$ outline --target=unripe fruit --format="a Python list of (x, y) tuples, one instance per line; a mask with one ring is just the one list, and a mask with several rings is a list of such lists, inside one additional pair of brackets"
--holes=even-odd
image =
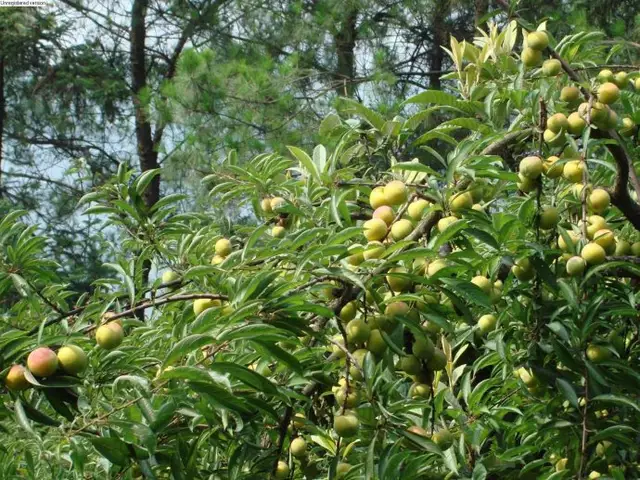
[(601, 478), (601, 474), (597, 471), (596, 472), (595, 470), (590, 472), (587, 478), (589, 479), (587, 480), (592, 480), (596, 479)]
[[(602, 124), (608, 120), (609, 110), (607, 106), (600, 102), (595, 102), (592, 108), (590, 113), (591, 117), (591, 122), (598, 126)], [(586, 119), (587, 115), (586, 114), (588, 110), (588, 104), (582, 104), (579, 108), (579, 113)]]
[(484, 212), (484, 206), (480, 204), (477, 203), (472, 206), (472, 210), (474, 210), (480, 212)]
[(283, 461), (278, 461), (278, 462), (275, 473), (275, 479), (282, 480), (286, 479), (289, 477), (290, 473), (290, 469), (287, 463)]
[(263, 198), (261, 201), (261, 209), (266, 213), (271, 213), (272, 211), (271, 203), (271, 199), (269, 198)]
[(374, 329), (376, 330), (371, 330), (369, 337), (366, 343), (367, 350), (371, 352), (375, 355), (381, 356), (385, 353), (387, 349), (387, 345), (379, 329)]
[(624, 117), (622, 120), (622, 126), (620, 129), (620, 134), (625, 137), (630, 137), (634, 135), (636, 129), (636, 125), (632, 119), (628, 117)]
[(371, 218), (375, 218), (383, 220), (387, 226), (390, 226), (393, 222), (395, 215), (392, 208), (384, 204), (383, 206), (376, 208)]
[(549, 206), (542, 209), (538, 221), (539, 227), (544, 230), (554, 229), (558, 223), (559, 219), (559, 213), (556, 207)]
[(307, 446), (306, 442), (302, 437), (297, 437), (291, 441), (290, 447), (290, 451), (293, 457), (302, 457), (306, 456), (307, 450), (306, 452)]
[(597, 80), (601, 83), (612, 82), (614, 78), (613, 72), (608, 69), (604, 69), (599, 72), (597, 76)]
[(423, 199), (419, 199), (412, 202), (409, 206), (407, 210), (409, 217), (415, 221), (421, 220), (425, 210), (431, 205), (427, 200)]
[(549, 41), (547, 33), (543, 31), (532, 31), (527, 36), (527, 45), (529, 48), (541, 51), (548, 47)]
[(9, 390), (14, 391), (21, 391), (25, 390), (30, 387), (30, 383), (28, 381), (25, 376), (25, 367), (21, 365), (13, 365), (10, 369), (5, 379), (5, 385)]
[(422, 367), (421, 363), (419, 359), (413, 355), (406, 355), (408, 356), (401, 357), (399, 363), (398, 368), (404, 372), (409, 375), (416, 375), (421, 372)]
[(388, 183), (384, 188), (384, 194), (386, 201), (386, 205), (398, 205), (402, 204), (407, 201), (408, 194), (407, 189), (404, 183), (397, 180), (395, 180)]
[(369, 325), (360, 319), (354, 319), (347, 324), (345, 329), (347, 334), (347, 339), (348, 343), (353, 344), (362, 344), (368, 340), (370, 333), (370, 329)]
[(517, 260), (511, 269), (516, 278), (521, 281), (528, 281), (533, 278), (535, 273), (530, 261), (528, 258), (524, 258)]
[(573, 256), (567, 261), (566, 266), (566, 271), (569, 276), (580, 276), (583, 274), (586, 267), (586, 262), (582, 257), (578, 256)]
[(628, 242), (624, 240), (618, 239), (616, 239), (616, 247), (614, 253), (617, 256), (622, 256), (631, 254), (631, 244)]
[(100, 326), (96, 331), (96, 341), (99, 346), (104, 349), (109, 350), (116, 348), (121, 344), (124, 338), (124, 332), (121, 326), (117, 323), (113, 322), (108, 323)]
[(435, 349), (434, 345), (430, 338), (426, 337), (422, 337), (416, 339), (413, 344), (412, 348), (412, 352), (414, 356), (420, 359), (425, 360), (429, 360), (433, 356)]
[(606, 253), (603, 247), (595, 243), (589, 243), (582, 248), (581, 254), (582, 258), (590, 265), (597, 265), (602, 263), (605, 261)]
[(436, 348), (433, 353), (432, 357), (427, 361), (426, 365), (429, 370), (434, 371), (438, 371), (442, 370), (446, 367), (447, 363), (447, 359), (445, 355), (441, 350)]
[(589, 360), (594, 363), (600, 363), (609, 360), (611, 356), (611, 352), (606, 348), (599, 345), (594, 345), (592, 344), (587, 347), (586, 351), (586, 355)]
[(413, 230), (413, 225), (411, 221), (406, 219), (400, 219), (392, 225), (391, 230), (391, 234), (394, 240), (398, 241), (403, 239), (407, 237)]
[(439, 220), (437, 224), (438, 231), (441, 233), (445, 231), (447, 227), (454, 223), (458, 220), (458, 218), (453, 216), (448, 216)]
[(277, 238), (282, 238), (285, 236), (286, 232), (285, 228), (281, 226), (274, 226), (271, 231), (271, 233), (272, 237)]
[(543, 139), (549, 146), (554, 147), (558, 147), (563, 145), (565, 141), (565, 135), (563, 130), (557, 133), (549, 129), (546, 129), (543, 134)]
[(540, 64), (542, 60), (542, 55), (541, 51), (530, 48), (526, 48), (522, 51), (521, 58), (522, 62), (526, 67), (531, 68), (536, 66)]
[(334, 429), (336, 433), (339, 437), (349, 438), (355, 436), (359, 429), (359, 420), (355, 415), (351, 414), (337, 415), (334, 420)]
[(573, 183), (578, 183), (582, 181), (583, 177), (583, 173), (585, 169), (585, 164), (580, 160), (572, 160), (564, 163), (563, 174), (564, 178)]
[(371, 206), (374, 210), (382, 206), (386, 205), (386, 199), (384, 191), (384, 187), (380, 186), (373, 189), (370, 195), (369, 200)]
[(562, 175), (563, 169), (563, 165), (557, 163), (559, 159), (557, 156), (549, 156), (543, 163), (543, 173), (549, 178), (553, 179), (557, 178)]
[(175, 272), (171, 270), (168, 270), (163, 273), (161, 280), (163, 284), (167, 284), (179, 280), (180, 276)]
[(345, 358), (346, 354), (340, 346), (345, 347), (343, 338), (341, 334), (337, 334), (332, 337), (333, 341), (339, 345), (335, 345), (333, 342), (328, 348), (332, 353), (334, 357), (339, 358)]
[(363, 376), (362, 371), (364, 364), (364, 360), (368, 352), (365, 348), (361, 348), (356, 350), (352, 353), (352, 359), (354, 360), (351, 364), (349, 371), (350, 376), (353, 380), (358, 381), (363, 381)]
[(442, 259), (437, 259), (432, 262), (431, 262), (427, 268), (427, 276), (429, 277), (433, 276), (440, 270), (448, 266), (446, 260)]
[(626, 72), (620, 71), (622, 72), (617, 72), (614, 76), (613, 83), (614, 83), (620, 88), (625, 88), (628, 84), (629, 80), (628, 79), (628, 75)]
[(414, 383), (410, 388), (409, 393), (410, 397), (416, 399), (421, 398), (428, 399), (431, 393), (431, 389), (429, 385), (421, 383)]
[(349, 247), (348, 250), (351, 254), (346, 259), (348, 264), (353, 266), (357, 266), (361, 264), (365, 259), (362, 245), (358, 244), (354, 244)]
[(353, 387), (353, 382), (350, 386), (349, 392), (347, 395), (346, 382), (345, 385), (341, 385), (340, 387), (334, 387), (334, 395), (336, 402), (340, 407), (353, 408), (357, 407), (360, 402), (360, 391)]
[(225, 238), (221, 238), (216, 242), (215, 247), (215, 253), (221, 257), (225, 257), (229, 255), (232, 251), (232, 246), (229, 240)]
[(605, 249), (604, 251), (615, 250), (615, 237), (612, 231), (608, 229), (599, 229), (593, 236), (593, 241)]
[(524, 367), (520, 367), (516, 372), (519, 377), (527, 387), (535, 387), (539, 385), (538, 379), (536, 378), (534, 373)]
[(560, 61), (556, 59), (549, 59), (544, 61), (542, 66), (542, 70), (545, 75), (550, 76), (555, 76), (559, 74), (562, 70), (562, 66)]
[(59, 349), (57, 353), (58, 362), (62, 370), (66, 373), (72, 375), (76, 375), (84, 371), (88, 365), (88, 359), (86, 353), (79, 347), (75, 345), (66, 345)]
[[(587, 237), (592, 240), (596, 232), (602, 229), (608, 228), (606, 221), (602, 216), (596, 215), (590, 215), (587, 220), (588, 225), (587, 226)], [(580, 227), (582, 227), (582, 222), (579, 222)]]
[(378, 241), (369, 242), (366, 247), (363, 253), (363, 259), (367, 260), (380, 258), (383, 254), (385, 250), (384, 245)]
[(210, 265), (218, 265), (224, 262), (225, 258), (217, 254), (213, 256), (210, 263), (212, 264)]
[(604, 457), (609, 449), (611, 448), (612, 444), (610, 441), (606, 441), (599, 442), (596, 447), (596, 454), (601, 457)]
[(583, 132), (586, 127), (586, 122), (582, 116), (577, 112), (572, 112), (567, 119), (568, 124), (567, 129), (570, 134), (576, 136), (580, 136)]
[(523, 176), (529, 179), (534, 179), (538, 178), (541, 174), (543, 170), (543, 163), (539, 156), (529, 156), (524, 158), (520, 161), (519, 168), (519, 173)]
[(636, 256), (640, 256), (640, 242), (634, 242), (631, 246), (631, 251), (632, 255)]
[(209, 308), (217, 307), (221, 305), (221, 301), (214, 299), (197, 299), (194, 301), (193, 308), (194, 314), (197, 316)]
[(452, 197), (449, 205), (451, 212), (459, 212), (465, 209), (471, 208), (473, 204), (473, 199), (472, 195), (468, 192), (461, 192)]
[(400, 316), (405, 316), (409, 315), (411, 309), (407, 303), (400, 301), (394, 301), (396, 302), (389, 303), (386, 307), (384, 312), (387, 317), (394, 318)]
[(482, 291), (488, 295), (490, 294), (492, 289), (493, 285), (490, 279), (484, 276), (476, 276), (471, 279), (471, 283), (472, 283), (479, 287)]
[(524, 193), (528, 193), (536, 189), (539, 185), (538, 181), (526, 177), (521, 174), (518, 174), (520, 180), (517, 184), (518, 189)]
[(376, 218), (364, 222), (363, 226), (364, 230), (364, 234), (368, 241), (380, 241), (386, 237), (388, 228), (386, 223), (382, 219)]
[(567, 462), (568, 464), (568, 459), (566, 458), (562, 458), (556, 463), (555, 468), (556, 472), (558, 472), (566, 470)]
[(357, 311), (356, 305), (355, 301), (350, 301), (340, 310), (339, 317), (342, 322), (346, 323), (354, 319), (356, 315)]
[(442, 450), (446, 450), (450, 448), (453, 444), (454, 438), (450, 431), (447, 429), (442, 429), (433, 433), (432, 439), (435, 444)]
[(492, 314), (485, 314), (479, 318), (478, 322), (478, 326), (481, 333), (485, 334), (495, 330), (497, 323), (497, 318)]
[(574, 86), (567, 86), (562, 88), (560, 95), (560, 100), (566, 102), (571, 103), (577, 101), (580, 97), (580, 91), (578, 87)]
[(610, 197), (609, 193), (605, 190), (601, 188), (595, 188), (587, 198), (589, 208), (598, 214), (603, 212), (609, 207), (610, 203)]
[(606, 105), (612, 104), (617, 101), (620, 97), (620, 92), (619, 88), (615, 84), (610, 82), (606, 82), (601, 85), (598, 89), (597, 94), (598, 101)]
[(640, 77), (635, 78), (634, 87), (637, 91), (640, 91)]
[[(406, 268), (402, 267), (396, 267), (389, 270), (387, 275), (386, 280), (391, 288), (395, 292), (403, 292), (407, 291), (411, 288), (412, 284), (411, 279), (404, 276), (408, 273)], [(396, 275), (401, 274), (403, 275)]]
[(560, 113), (556, 113), (550, 117), (547, 121), (546, 128), (554, 133), (558, 133), (568, 128), (568, 119), (564, 114)]
[(284, 198), (280, 197), (274, 197), (270, 200), (270, 204), (272, 211), (276, 211), (280, 209), (286, 205), (286, 201)]
[(339, 462), (336, 468), (336, 479), (340, 479), (344, 478), (347, 473), (351, 470), (352, 466), (353, 465), (343, 462)]
[(58, 359), (54, 351), (46, 347), (39, 347), (32, 351), (27, 358), (27, 366), (29, 370), (34, 376), (41, 377), (48, 377), (55, 373), (58, 367)]

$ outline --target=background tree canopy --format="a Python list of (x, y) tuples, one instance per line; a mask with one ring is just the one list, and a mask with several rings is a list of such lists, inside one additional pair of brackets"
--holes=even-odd
[(637, 478), (640, 407), (638, 284), (640, 257), (640, 183), (637, 177), (640, 112), (640, 19), (634, 2), (378, 1), (92, 1), (60, 0), (57, 9), (0, 8), (0, 379), (0, 478), (343, 478), (347, 479), (446, 478)]

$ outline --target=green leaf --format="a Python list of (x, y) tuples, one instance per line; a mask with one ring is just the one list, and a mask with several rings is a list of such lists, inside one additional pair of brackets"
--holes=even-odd
[(143, 173), (134, 181), (133, 186), (137, 194), (141, 196), (151, 182), (156, 176), (160, 175), (160, 168), (148, 170)]
[(304, 376), (304, 371), (299, 361), (292, 355), (283, 349), (272, 343), (261, 340), (254, 339), (253, 342), (266, 351), (272, 357), (276, 360), (285, 364), (289, 368), (299, 375)]
[(117, 465), (124, 466), (129, 463), (129, 451), (126, 444), (120, 439), (113, 437), (89, 437), (89, 440), (96, 450), (103, 456), (112, 463)]
[(574, 408), (578, 408), (579, 406), (578, 402), (578, 398), (573, 387), (565, 380), (560, 378), (556, 378), (556, 384), (558, 388), (563, 395), (570, 403)]
[(17, 399), (14, 404), (14, 408), (17, 420), (20, 425), (24, 430), (33, 435), (38, 436), (33, 429), (31, 424), (26, 414), (22, 403), (20, 399)]
[(491, 303), (489, 297), (476, 285), (468, 281), (454, 278), (440, 278), (441, 282), (451, 287), (454, 292), (460, 294), (469, 301), (477, 305), (489, 308), (491, 307)]
[(213, 371), (222, 374), (228, 374), (232, 377), (237, 379), (248, 386), (258, 391), (266, 394), (275, 396), (280, 395), (275, 385), (263, 376), (243, 366), (229, 362), (213, 362), (208, 368)]
[(196, 334), (186, 337), (175, 344), (168, 354), (163, 363), (163, 368), (174, 363), (181, 358), (202, 347), (211, 344), (214, 340), (214, 336), (203, 334)]
[(292, 146), (287, 147), (294, 157), (299, 161), (301, 165), (311, 177), (319, 183), (322, 183), (320, 173), (316, 165), (308, 154), (299, 148)]
[(630, 407), (640, 412), (640, 404), (627, 397), (622, 396), (618, 395), (608, 394), (603, 394), (595, 397), (590, 400), (594, 402), (599, 402), (612, 403)]

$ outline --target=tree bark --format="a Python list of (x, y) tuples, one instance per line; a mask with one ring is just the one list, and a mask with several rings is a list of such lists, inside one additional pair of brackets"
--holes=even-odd
[(351, 97), (354, 93), (355, 87), (353, 80), (355, 76), (355, 49), (357, 37), (357, 22), (358, 10), (352, 7), (349, 11), (341, 27), (334, 35), (334, 41), (337, 57), (337, 68), (334, 77), (336, 85), (335, 90), (339, 95)]
[[(134, 0), (131, 15), (130, 50), (130, 58), (132, 74), (132, 97), (135, 113), (135, 128), (140, 169), (142, 173), (152, 169), (158, 168), (158, 154), (153, 138), (151, 124), (147, 117), (144, 106), (140, 101), (140, 95), (147, 86), (146, 59), (145, 51), (146, 31), (146, 13), (148, 5), (148, 0)], [(144, 201), (148, 208), (152, 206), (160, 199), (160, 176), (158, 175), (152, 181), (144, 193)]]
[(5, 88), (4, 81), (5, 63), (5, 59), (4, 55), (0, 55), (0, 200), (3, 196), (2, 180), (3, 162), (3, 140), (4, 132), (5, 106)]
[[(435, 3), (432, 21), (432, 27), (434, 44), (429, 55), (430, 71), (439, 72), (442, 68), (444, 57), (444, 50), (441, 48), (448, 45), (449, 30), (446, 21), (450, 11), (451, 4), (450, 0), (443, 0)], [(440, 73), (434, 73), (429, 75), (429, 87), (435, 89), (441, 89)]]

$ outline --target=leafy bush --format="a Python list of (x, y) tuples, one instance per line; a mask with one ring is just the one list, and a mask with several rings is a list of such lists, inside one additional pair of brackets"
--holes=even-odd
[[(413, 479), (442, 478), (636, 478), (640, 413), (638, 299), (640, 206), (633, 159), (638, 157), (636, 122), (640, 120), (640, 75), (598, 73), (603, 49), (595, 49), (598, 33), (578, 33), (556, 42), (540, 30), (524, 39), (525, 66), (514, 51), (520, 37), (515, 21), (501, 31), (494, 27), (473, 44), (450, 41), (456, 91), (426, 91), (406, 101), (405, 117), (387, 118), (347, 99), (319, 125), (325, 143), (309, 153), (292, 146), (286, 154), (262, 154), (244, 165), (233, 152), (203, 180), (217, 202), (255, 211), (255, 223), (234, 225), (210, 215), (182, 210), (183, 196), (169, 195), (148, 209), (141, 196), (159, 170), (136, 174), (122, 166), (113, 181), (82, 199), (87, 214), (102, 215), (107, 231), (118, 233), (119, 243), (110, 250), (112, 276), (94, 279), (92, 293), (77, 295), (58, 278), (59, 265), (42, 255), (47, 240), (19, 221), (22, 211), (6, 215), (0, 224), (0, 288), (3, 329), (0, 340), (6, 388), (2, 396), (1, 478), (320, 478)], [(542, 52), (570, 63), (542, 63)]]

